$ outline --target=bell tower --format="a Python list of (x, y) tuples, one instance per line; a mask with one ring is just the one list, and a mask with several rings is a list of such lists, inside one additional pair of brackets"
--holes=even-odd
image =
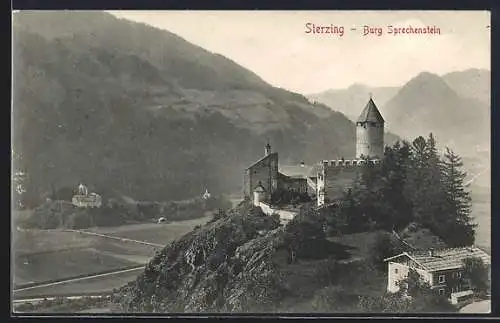
[(268, 141), (265, 147), (265, 156), (266, 156), (270, 155), (272, 150), (271, 151), (271, 147), (269, 143)]
[(375, 159), (382, 159), (384, 152), (384, 120), (373, 100), (371, 94), (368, 102), (356, 122), (356, 158), (359, 159), (363, 157), (367, 157)]

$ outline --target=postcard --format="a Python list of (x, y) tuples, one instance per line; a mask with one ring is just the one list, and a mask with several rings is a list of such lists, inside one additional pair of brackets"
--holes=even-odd
[(35, 11), (23, 10), (12, 13), (13, 92), (12, 105), (12, 315), (37, 314), (112, 315), (258, 314), (325, 316), (420, 313), (489, 313), (491, 300), (490, 39), (490, 11)]

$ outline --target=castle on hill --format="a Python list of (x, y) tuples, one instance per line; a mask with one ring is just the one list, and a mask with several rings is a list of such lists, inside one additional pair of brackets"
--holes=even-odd
[(336, 200), (358, 177), (360, 168), (368, 162), (374, 164), (379, 164), (384, 152), (384, 127), (385, 121), (371, 97), (356, 121), (356, 156), (350, 159), (330, 160), (324, 160), (311, 167), (306, 167), (303, 163), (298, 166), (280, 166), (278, 160), (278, 153), (271, 150), (271, 146), (267, 143), (264, 156), (252, 164), (245, 170), (244, 179), (244, 194), (245, 198), (253, 199), (255, 205), (259, 205), (259, 202), (269, 201), (276, 191), (289, 191), (308, 195), (316, 198), (318, 208)]

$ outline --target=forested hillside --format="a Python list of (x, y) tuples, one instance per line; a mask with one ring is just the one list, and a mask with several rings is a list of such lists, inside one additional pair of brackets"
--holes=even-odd
[(159, 200), (180, 199), (201, 194), (207, 186), (211, 192), (240, 192), (243, 169), (262, 155), (265, 142), (269, 139), (283, 163), (315, 162), (321, 159), (353, 156), (355, 143), (354, 125), (343, 115), (320, 105), (312, 105), (303, 96), (270, 86), (256, 75), (224, 57), (196, 46), (169, 32), (95, 12), (48, 12), (22, 12), (14, 14), (14, 111), (14, 149), (17, 156), (16, 167), (29, 173), (28, 185), (35, 198), (53, 186), (57, 189), (83, 182), (94, 187), (97, 192), (107, 194), (113, 189), (137, 199)]

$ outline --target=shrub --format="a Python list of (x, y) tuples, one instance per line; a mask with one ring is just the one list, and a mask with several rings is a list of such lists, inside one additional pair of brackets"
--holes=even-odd
[(387, 268), (387, 264), (383, 260), (387, 258), (399, 254), (404, 250), (400, 249), (390, 234), (385, 232), (382, 232), (377, 234), (375, 241), (371, 248), (370, 257), (373, 265), (380, 270), (385, 271)]
[(473, 291), (479, 294), (486, 294), (489, 289), (489, 275), (487, 266), (484, 263), (481, 258), (477, 257), (473, 257), (471, 258), (467, 258), (463, 260), (464, 268), (464, 275), (463, 279), (467, 280), (470, 284)]

